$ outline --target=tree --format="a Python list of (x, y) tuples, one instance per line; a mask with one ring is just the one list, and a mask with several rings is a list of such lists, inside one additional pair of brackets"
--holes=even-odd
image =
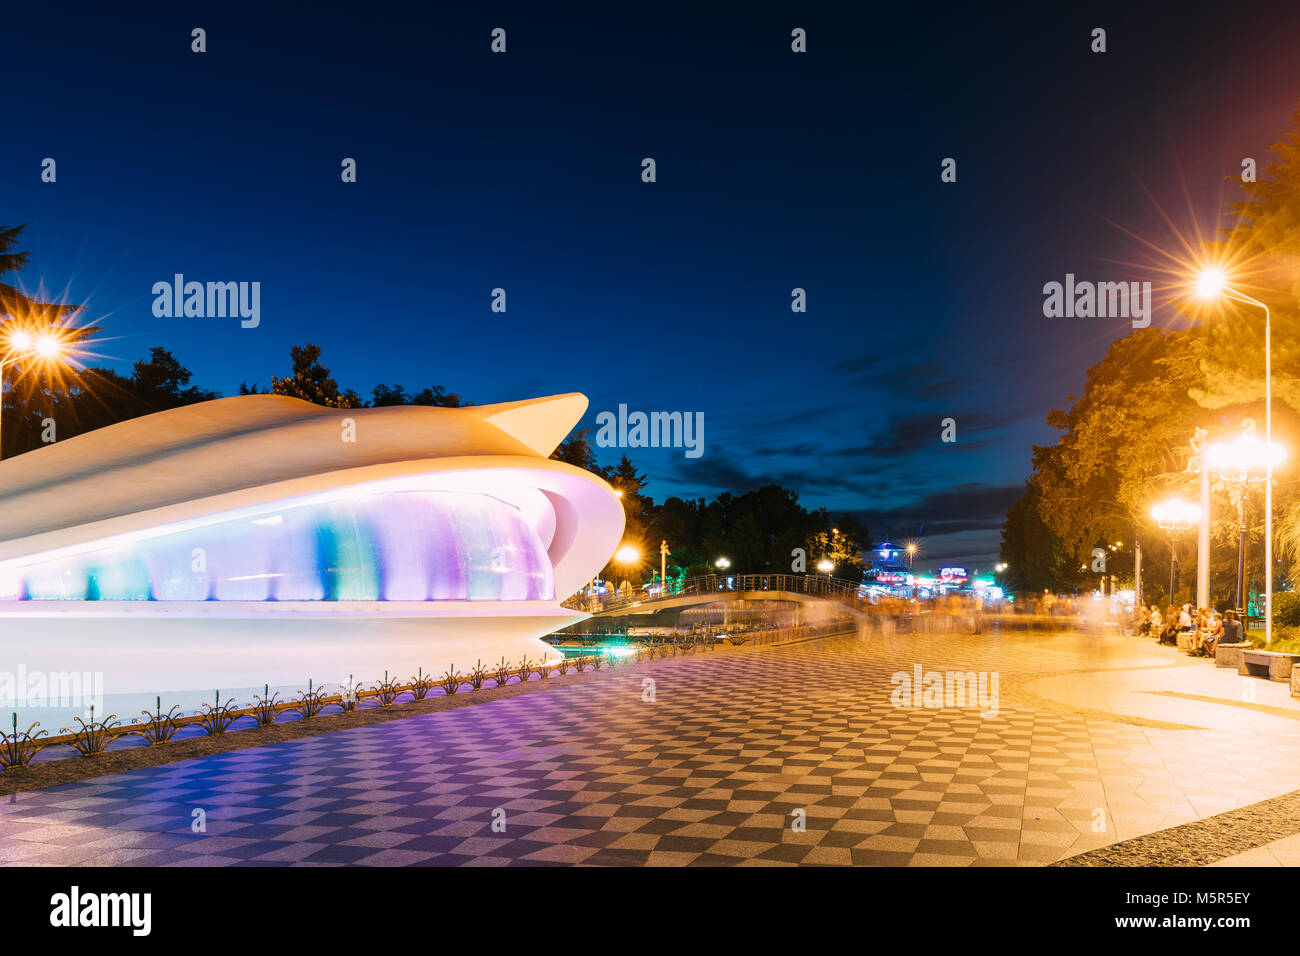
[[(1038, 589), (1068, 590), (1096, 586), (1099, 575), (1093, 571), (1094, 549), (1101, 548), (1106, 559), (1106, 573), (1130, 582), (1133, 571), (1132, 541), (1137, 534), (1144, 543), (1144, 577), (1148, 582), (1168, 573), (1167, 536), (1150, 520), (1150, 506), (1171, 494), (1195, 498), (1198, 478), (1187, 469), (1194, 452), (1191, 442), (1199, 427), (1221, 435), (1255, 410), (1251, 403), (1208, 408), (1195, 397), (1206, 383), (1204, 365), (1198, 359), (1208, 330), (1197, 328), (1172, 332), (1138, 330), (1113, 344), (1101, 362), (1088, 371), (1084, 392), (1068, 410), (1052, 409), (1047, 421), (1063, 433), (1056, 445), (1034, 448), (1034, 470), (1021, 499), (1011, 509), (1003, 529), (1002, 559), (1009, 565), (1008, 582), (1013, 590)], [(1216, 488), (1216, 513), (1225, 514), (1229, 508), (1226, 488)], [(1230, 530), (1222, 523), (1215, 525), (1215, 539), (1223, 545), (1232, 540)], [(1112, 549), (1113, 542), (1129, 542), (1126, 548)]]
[(589, 471), (598, 471), (594, 452), (588, 439), (588, 429), (584, 429), (574, 432), (559, 445), (551, 454), (550, 459), (561, 461)]
[(291, 347), (292, 374), (284, 379), (272, 375), (272, 393), (299, 398), (314, 404), (338, 408), (360, 408), (362, 403), (356, 393), (350, 390), (340, 392), (337, 384), (330, 374), (330, 370), (320, 363), (320, 347), (310, 343), (303, 346)]
[(438, 407), (461, 407), (465, 404), (456, 393), (447, 393), (442, 386), (433, 386), (413, 395), (408, 394), (402, 385), (389, 386), (380, 384), (372, 390), (372, 407), (408, 405)]
[[(81, 305), (60, 304), (36, 301), (16, 287), (0, 282), (0, 314), (29, 326), (46, 327), (83, 309)], [(0, 227), (0, 277), (19, 272), (29, 264), (30, 254), (25, 251), (15, 251), (26, 224), (10, 227)]]
[(192, 375), (167, 349), (156, 347), (150, 350), (150, 360), (135, 362), (133, 376), (128, 378), (108, 369), (90, 367), (58, 370), (47, 374), (38, 369), (17, 378), (4, 396), (4, 449), (6, 456), (20, 454), (40, 447), (49, 440), (48, 423), (53, 423), (55, 439), (60, 440), (157, 411), (220, 397), (217, 393), (198, 389), (188, 385)]
[(133, 389), (137, 397), (155, 410), (160, 410), (215, 399), (219, 393), (188, 386), (193, 374), (190, 370), (182, 366), (170, 351), (161, 347), (152, 347), (149, 361), (134, 362)]
[[(1149, 506), (1170, 493), (1195, 496), (1196, 478), (1187, 471), (1194, 431), (1204, 428), (1212, 440), (1232, 437), (1244, 419), (1253, 419), (1261, 433), (1265, 415), (1261, 317), (1258, 310), (1224, 297), (1212, 304), (1182, 305), (1200, 324), (1169, 333), (1150, 329), (1137, 331), (1116, 343), (1089, 373), (1083, 396), (1068, 411), (1052, 410), (1048, 421), (1063, 432), (1056, 445), (1034, 449), (1034, 470), (1024, 496), (1010, 512), (1003, 533), (1003, 556), (1017, 585), (1076, 587), (1096, 580), (1085, 568), (1092, 548), (1140, 533), (1144, 542), (1144, 580), (1155, 583), (1162, 575), (1167, 590), (1169, 563), (1167, 537), (1149, 520)], [(1300, 296), (1300, 273), (1295, 268), (1300, 242), (1300, 110), (1293, 117), (1293, 127), (1271, 150), (1273, 159), (1256, 182), (1242, 184), (1246, 199), (1229, 205), (1234, 218), (1223, 239), (1205, 245), (1208, 261), (1232, 263), (1232, 284), (1269, 305), (1272, 311), (1273, 428), (1280, 435), (1300, 435), (1300, 313), (1294, 304)], [(1222, 599), (1235, 583), (1235, 546), (1238, 530), (1230, 489), (1218, 481), (1212, 485), (1212, 593)], [(1293, 578), (1300, 572), (1300, 485), (1295, 467), (1276, 473), (1274, 501), (1279, 554)], [(1248, 513), (1248, 563), (1253, 573), (1261, 565), (1262, 519), (1257, 499)]]

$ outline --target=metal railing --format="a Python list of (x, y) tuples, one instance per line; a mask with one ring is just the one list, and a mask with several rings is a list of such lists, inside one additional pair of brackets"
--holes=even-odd
[(712, 575), (690, 578), (660, 594), (649, 595), (644, 593), (622, 594), (615, 593), (607, 597), (586, 597), (578, 593), (562, 603), (565, 607), (593, 614), (690, 596), (766, 591), (801, 594), (837, 601), (858, 609), (869, 607), (872, 603), (861, 596), (859, 583), (818, 575), (778, 574)]

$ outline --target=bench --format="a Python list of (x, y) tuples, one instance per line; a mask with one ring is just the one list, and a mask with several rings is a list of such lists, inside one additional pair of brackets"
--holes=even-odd
[(1255, 676), (1278, 681), (1289, 681), (1293, 670), (1293, 665), (1300, 660), (1300, 654), (1283, 653), (1256, 649), (1240, 651), (1239, 674), (1246, 676)]
[(1300, 697), (1300, 668), (1293, 668), (1291, 673), (1290, 684), (1290, 693), (1292, 697)]
[(1178, 650), (1188, 654), (1193, 652), (1195, 634), (1191, 631), (1181, 632), (1176, 633), (1176, 642)]
[[(1251, 649), (1254, 645), (1249, 642), (1241, 642), (1237, 643), (1221, 643), (1215, 647), (1215, 661), (1216, 667), (1226, 667), (1239, 668), (1240, 654), (1243, 649)], [(1293, 673), (1300, 673), (1299, 670)]]

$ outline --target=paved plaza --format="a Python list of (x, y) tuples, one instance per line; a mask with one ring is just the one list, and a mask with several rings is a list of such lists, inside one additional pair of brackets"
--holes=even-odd
[[(586, 864), (591, 865), (1043, 865), (1160, 830), (1178, 841), (1178, 827), (1300, 790), (1300, 705), (1282, 684), (1246, 678), (1132, 636), (1037, 632), (842, 637), (781, 646), (733, 648), (625, 667), (530, 694), (18, 794), (0, 803), (0, 861), (11, 864), (100, 865)], [(921, 672), (996, 672), (998, 707), (894, 706), (895, 674), (912, 675)], [(1294, 814), (1248, 845), (1195, 838), (1205, 863), (1276, 865), (1300, 861)], [(196, 808), (206, 814), (206, 833), (191, 830)]]

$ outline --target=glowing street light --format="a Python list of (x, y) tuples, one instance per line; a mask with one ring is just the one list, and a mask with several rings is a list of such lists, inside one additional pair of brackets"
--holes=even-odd
[(1176, 587), (1176, 542), (1179, 534), (1194, 527), (1201, 519), (1200, 508), (1180, 498), (1171, 498), (1152, 507), (1150, 512), (1160, 528), (1169, 532), (1171, 560), (1169, 602), (1172, 603)]
[(913, 565), (913, 559), (918, 549), (916, 543), (912, 542), (907, 544), (906, 548), (909, 558), (909, 569), (911, 569)]
[(623, 545), (615, 554), (615, 560), (622, 564), (635, 564), (640, 562), (641, 556), (640, 550), (631, 545)]
[(1223, 295), (1228, 283), (1226, 272), (1219, 266), (1208, 266), (1201, 271), (1197, 277), (1194, 285), (1197, 296), (1204, 300), (1211, 300)]
[(728, 569), (731, 565), (731, 562), (725, 557), (719, 557), (715, 562), (715, 567), (724, 570)]
[[(3, 398), (3, 378), (5, 365), (14, 361), (32, 357), (36, 357), (52, 362), (65, 356), (68, 351), (67, 343), (57, 335), (47, 332), (34, 336), (28, 329), (20, 328), (8, 334), (4, 340), (9, 350), (0, 355), (0, 424), (2, 424)], [(3, 449), (0, 442), (0, 456)]]
[[(1265, 303), (1233, 288), (1223, 267), (1211, 265), (1202, 269), (1195, 282), (1196, 292), (1203, 299), (1209, 300), (1221, 296), (1232, 300), (1261, 308), (1265, 317), (1265, 356), (1266, 430), (1265, 443), (1272, 448), (1271, 429), (1271, 311)], [(1272, 498), (1272, 464), (1269, 463), (1265, 480), (1265, 629), (1266, 643), (1271, 643), (1272, 631), (1272, 585), (1273, 581), (1272, 536), (1273, 503)], [(1239, 563), (1244, 562), (1244, 553), (1239, 558)]]
[(1271, 489), (1273, 469), (1286, 459), (1286, 451), (1282, 446), (1269, 442), (1261, 442), (1253, 435), (1254, 421), (1247, 420), (1245, 433), (1234, 441), (1212, 444), (1206, 451), (1206, 464), (1217, 471), (1223, 480), (1233, 486), (1237, 499), (1239, 514), (1239, 544), (1237, 584), (1235, 605), (1238, 611), (1244, 611), (1245, 599), (1244, 586), (1245, 547), (1247, 530), (1245, 507), (1250, 484), (1265, 481), (1266, 499), (1266, 561), (1269, 565), (1266, 581), (1265, 614), (1266, 642), (1271, 638), (1271, 549), (1269, 543), (1271, 532)]
[(1231, 442), (1221, 442), (1208, 446), (1206, 453), (1206, 463), (1220, 474), (1224, 481), (1243, 483), (1265, 481), (1274, 469), (1284, 462), (1287, 456), (1284, 446), (1266, 441), (1262, 442), (1249, 433), (1249, 427), (1247, 433)]
[(835, 564), (828, 558), (822, 558), (817, 565), (817, 569), (821, 572), (824, 573), (829, 577), (835, 568)]

